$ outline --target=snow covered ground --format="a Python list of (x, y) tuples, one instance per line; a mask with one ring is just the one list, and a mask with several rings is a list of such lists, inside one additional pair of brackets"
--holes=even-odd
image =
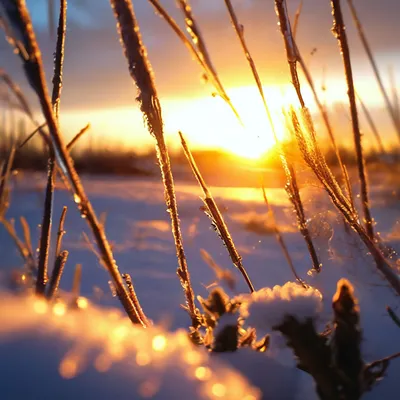
[[(83, 182), (98, 214), (106, 212), (106, 233), (113, 245), (115, 258), (121, 272), (131, 274), (139, 299), (146, 314), (161, 330), (172, 332), (189, 326), (191, 320), (180, 306), (185, 300), (175, 272), (177, 264), (161, 182), (155, 179), (100, 177), (86, 177)], [(400, 330), (387, 315), (385, 308), (388, 304), (396, 310), (400, 302), (376, 271), (367, 251), (354, 234), (344, 232), (343, 223), (322, 190), (314, 185), (308, 185), (302, 191), (310, 226), (323, 265), (321, 274), (314, 276), (306, 275), (311, 266), (304, 242), (296, 229), (293, 212), (283, 189), (268, 189), (267, 193), (297, 269), (298, 274), (323, 294), (324, 309), (320, 317), (321, 330), (331, 315), (331, 301), (339, 279), (346, 276), (353, 284), (360, 303), (364, 357), (366, 361), (372, 361), (400, 351)], [(139, 366), (126, 358), (116, 367), (101, 375), (89, 366), (74, 380), (61, 379), (57, 367), (75, 340), (79, 346), (78, 334), (65, 335), (60, 324), (40, 329), (37, 321), (27, 323), (21, 315), (21, 323), (0, 331), (0, 393), (6, 393), (4, 399), (105, 398), (132, 399), (135, 385), (129, 373), (131, 367), (134, 375)], [(271, 230), (260, 190), (249, 188), (219, 188), (211, 189), (220, 206), (249, 275), (257, 289), (281, 285), (294, 280)], [(265, 398), (288, 399), (313, 399), (312, 380), (295, 368), (293, 358), (281, 339), (274, 334), (269, 354), (225, 354), (212, 357), (208, 362), (224, 363), (233, 375), (238, 370), (246, 376), (241, 387), (257, 387), (263, 390)], [(207, 298), (209, 285), (216, 281), (215, 274), (200, 256), (200, 249), (206, 250), (221, 267), (232, 269), (236, 278), (236, 294), (247, 292), (246, 285), (232, 265), (225, 249), (213, 230), (208, 219), (201, 210), (200, 189), (194, 184), (177, 182), (176, 187), (185, 248), (195, 294)], [(61, 284), (63, 290), (70, 291), (75, 263), (82, 263), (82, 281), (81, 294), (100, 306), (120, 308), (118, 300), (112, 296), (108, 284), (108, 274), (82, 239), (82, 231), (89, 232), (68, 194), (61, 190), (55, 196), (54, 227), (64, 205), (68, 206), (64, 246), (70, 253)], [(32, 229), (33, 243), (37, 243), (43, 198), (43, 177), (35, 174), (24, 174), (16, 180), (7, 217), (16, 219), (16, 225), (21, 233), (18, 219), (22, 214), (28, 221)], [(395, 250), (400, 250), (399, 201), (392, 183), (381, 177), (373, 180), (372, 196), (372, 210), (377, 223), (376, 228)], [(183, 367), (171, 370), (170, 366), (180, 364), (174, 357), (157, 370), (171, 373), (158, 387), (157, 398), (198, 398), (187, 394), (183, 377), (179, 393)], [(0, 229), (0, 280), (5, 288), (10, 271), (21, 266), (22, 262), (11, 240), (4, 229)], [(400, 389), (399, 375), (400, 361), (394, 360), (389, 368), (388, 375), (365, 399), (395, 399)], [(17, 301), (3, 296), (0, 308), (0, 326), (12, 320), (6, 303), (16, 304), (15, 316), (25, 308)], [(222, 389), (214, 393), (197, 391), (199, 397), (234, 398)], [(91, 334), (86, 332), (81, 340), (85, 343), (91, 340)], [(138, 348), (134, 348), (132, 357), (136, 357)], [(186, 352), (184, 345), (178, 352)], [(135, 394), (144, 395), (139, 389)]]

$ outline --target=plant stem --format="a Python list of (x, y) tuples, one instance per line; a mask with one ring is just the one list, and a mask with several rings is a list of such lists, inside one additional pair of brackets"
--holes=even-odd
[(357, 157), (357, 165), (359, 177), (362, 207), (364, 216), (366, 230), (371, 240), (374, 240), (374, 233), (373, 222), (369, 206), (368, 189), (364, 158), (357, 109), (354, 85), (350, 53), (341, 7), (340, 0), (331, 0), (332, 11), (334, 23), (333, 32), (337, 39), (343, 61), (348, 91), (348, 96), (350, 105), (350, 109), (355, 148)]

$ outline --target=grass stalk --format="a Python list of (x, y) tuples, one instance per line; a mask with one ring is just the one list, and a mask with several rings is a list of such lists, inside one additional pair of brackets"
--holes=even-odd
[(191, 169), (203, 192), (204, 196), (203, 200), (205, 204), (207, 212), (217, 233), (223, 242), (235, 267), (239, 270), (246, 282), (251, 292), (254, 292), (254, 287), (242, 262), (242, 258), (238, 252), (222, 215), (216, 203), (197, 166), (193, 156), (181, 131), (179, 133), (182, 147)]
[(136, 306), (131, 300), (114, 259), (109, 243), (83, 187), (79, 176), (76, 171), (71, 158), (68, 152), (53, 111), (46, 83), (45, 75), (40, 51), (32, 25), (31, 19), (24, 0), (17, 0), (10, 9), (6, 10), (9, 17), (20, 30), (20, 35), (29, 58), (25, 59), (21, 56), (29, 82), (37, 95), (49, 129), (52, 144), (56, 155), (57, 161), (61, 169), (67, 176), (73, 189), (75, 201), (80, 212), (85, 218), (95, 238), (104, 263), (114, 282), (118, 296), (124, 308), (132, 322), (144, 325), (144, 316), (139, 314)]
[(291, 257), (285, 241), (281, 233), (277, 223), (274, 211), (268, 200), (265, 188), (262, 182), (262, 188), (263, 198), (267, 208), (269, 216), (275, 235), (276, 239), (289, 266), (291, 271), (295, 277), (298, 282), (305, 288), (307, 288), (307, 286), (303, 280), (298, 275)]
[(135, 81), (139, 93), (137, 99), (146, 122), (149, 133), (155, 138), (157, 155), (159, 162), (164, 186), (167, 211), (170, 215), (172, 232), (174, 238), (178, 262), (177, 272), (185, 295), (187, 309), (191, 318), (193, 327), (196, 328), (200, 325), (199, 312), (195, 304), (194, 295), (184, 250), (173, 180), (168, 150), (165, 142), (161, 107), (157, 93), (150, 63), (148, 59), (146, 49), (142, 41), (140, 31), (131, 0), (110, 0), (111, 5), (117, 22), (117, 26), (132, 79)]
[(254, 78), (266, 112), (275, 140), (277, 140), (277, 138), (274, 126), (269, 108), (266, 99), (259, 74), (255, 63), (245, 39), (243, 27), (240, 23), (238, 19), (234, 8), (232, 4), (231, 0), (224, 0), (227, 9), (231, 20), (231, 22), (237, 35), (243, 51), (248, 62)]
[(20, 222), (23, 232), (23, 236), (25, 244), (25, 246), (28, 251), (28, 257), (33, 260), (34, 258), (34, 254), (32, 244), (30, 229), (29, 225), (26, 219), (22, 216), (20, 218)]
[(396, 292), (400, 296), (400, 279), (397, 273), (385, 258), (375, 241), (371, 239), (363, 225), (360, 222), (358, 216), (353, 210), (351, 203), (348, 198), (343, 192), (335, 177), (328, 166), (316, 139), (315, 133), (312, 132), (313, 126), (309, 119), (309, 114), (305, 114), (303, 109), (302, 111), (305, 124), (305, 128), (301, 126), (296, 114), (293, 110), (291, 114), (291, 120), (293, 124), (293, 130), (301, 152), (305, 161), (314, 173), (325, 189), (333, 204), (343, 216), (350, 226), (358, 235), (367, 248), (374, 260), (378, 269)]
[[(300, 82), (297, 70), (297, 64), (298, 62), (312, 92), (315, 101), (323, 120), (333, 149), (335, 153), (336, 159), (342, 173), (343, 184), (346, 189), (348, 196), (351, 201), (353, 199), (351, 186), (346, 169), (341, 157), (339, 149), (337, 145), (333, 129), (330, 119), (325, 106), (321, 101), (316, 90), (315, 84), (311, 74), (299, 50), (295, 40), (295, 31), (291, 29), (290, 21), (287, 7), (286, 0), (276, 0), (275, 2), (277, 15), (280, 23), (280, 27), (284, 40), (287, 55), (287, 59), (290, 69), (292, 80), (294, 86), (302, 108), (306, 106), (302, 95)], [(296, 13), (295, 24), (297, 29), (300, 13), (301, 12)], [(353, 202), (352, 201), (354, 212), (356, 209)]]
[(3, 164), (1, 173), (0, 184), (0, 218), (3, 218), (9, 206), (9, 200), (8, 202), (9, 194), (9, 183), (11, 175), (12, 167), (14, 161), (15, 155), (15, 148), (16, 147), (12, 146), (9, 153), (7, 160)]
[(357, 109), (354, 85), (352, 67), (350, 57), (350, 51), (342, 13), (340, 0), (331, 0), (332, 11), (334, 24), (333, 28), (333, 32), (337, 39), (340, 51), (343, 61), (348, 92), (353, 133), (357, 160), (357, 164), (360, 186), (360, 192), (365, 226), (367, 233), (371, 240), (375, 239), (373, 222), (369, 206), (368, 188), (365, 164), (363, 153), (362, 142)]
[[(395, 108), (384, 85), (380, 72), (367, 39), (365, 32), (354, 5), (353, 0), (347, 0), (348, 5), (355, 25), (359, 36), (372, 68), (380, 90), (385, 102), (387, 110), (389, 114), (399, 139), (400, 141), (400, 120), (397, 115)], [(340, 9), (340, 5), (338, 1), (332, 1), (332, 3), (341, 15)], [(341, 23), (343, 20), (341, 17)]]
[(54, 267), (48, 287), (47, 296), (48, 299), (50, 300), (54, 299), (57, 293), (62, 274), (68, 257), (68, 251), (62, 251), (61, 253), (57, 255)]
[(70, 151), (78, 141), (90, 128), (90, 124), (88, 124), (80, 130), (71, 140), (67, 145), (67, 150), (69, 150)]
[(58, 257), (61, 251), (62, 241), (63, 237), (65, 233), (64, 226), (67, 210), (67, 206), (64, 206), (62, 212), (60, 216), (59, 224), (57, 233), (57, 237), (55, 251), (55, 256)]
[(382, 140), (376, 125), (367, 107), (358, 93), (359, 92), (356, 92), (356, 96), (360, 104), (368, 123), (373, 134), (377, 142), (379, 150), (382, 154), (386, 154), (385, 148), (384, 148)]
[[(56, 167), (55, 155), (52, 147), (50, 147), (50, 154), (48, 162), (48, 176), (44, 204), (44, 210), (42, 224), (39, 250), (38, 271), (36, 286), (36, 293), (44, 296), (47, 279), (48, 263), (51, 241), (51, 235), (54, 189), (55, 185)], [(60, 0), (60, 5), (59, 20), (57, 32), (57, 39), (54, 63), (54, 73), (52, 81), (53, 85), (52, 97), (51, 99), (54, 116), (58, 124), (59, 115), (61, 90), (62, 88), (62, 79), (64, 56), (64, 52), (66, 33), (67, 5), (67, 0)]]
[(228, 105), (240, 123), (242, 124), (241, 118), (226, 92), (222, 83), (213, 64), (197, 23), (191, 11), (191, 8), (189, 4), (186, 0), (178, 0), (178, 5), (184, 14), (185, 18), (186, 27), (190, 35), (190, 40), (187, 36), (158, 0), (148, 0), (149, 2), (154, 8), (157, 14), (161, 16), (171, 28), (188, 50), (190, 54), (199, 64), (203, 70), (204, 76), (214, 87), (217, 93)]
[(299, 23), (299, 19), (302, 11), (303, 5), (303, 0), (300, 0), (300, 2), (295, 14), (293, 22), (293, 30), (292, 28), (293, 37), (296, 38), (297, 34), (298, 27)]

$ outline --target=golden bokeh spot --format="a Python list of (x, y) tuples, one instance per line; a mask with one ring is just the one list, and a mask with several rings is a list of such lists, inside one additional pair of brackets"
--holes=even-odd
[(154, 351), (160, 352), (164, 351), (167, 346), (167, 340), (165, 336), (163, 335), (158, 335), (154, 337), (152, 341), (152, 347)]
[(121, 326), (117, 326), (112, 332), (112, 336), (113, 340), (119, 341), (125, 338), (128, 334), (128, 327), (125, 325), (119, 325)]
[(41, 299), (36, 299), (33, 305), (34, 309), (35, 312), (39, 314), (44, 314), (46, 313), (48, 309), (48, 305), (45, 300)]
[(151, 361), (151, 359), (148, 353), (144, 351), (139, 351), (136, 355), (136, 363), (140, 366), (144, 366), (148, 365)]
[(54, 315), (58, 316), (62, 316), (65, 315), (66, 311), (66, 305), (64, 303), (58, 302), (60, 303), (55, 304), (53, 308), (53, 311)]
[(26, 275), (23, 274), (21, 277), (21, 280), (24, 281), (26, 280)]
[(149, 380), (146, 381), (140, 384), (139, 389), (139, 393), (142, 397), (147, 398), (153, 397), (157, 392), (159, 388), (159, 385), (156, 384), (156, 382)]
[(224, 397), (226, 393), (226, 388), (223, 384), (219, 383), (214, 383), (211, 390), (213, 395), (217, 397)]
[(210, 378), (211, 376), (211, 371), (208, 367), (200, 366), (195, 369), (195, 377), (199, 380), (204, 381)]
[(192, 351), (187, 352), (184, 357), (185, 357), (185, 361), (190, 365), (196, 365), (201, 363), (202, 359), (202, 357), (200, 353), (196, 351), (192, 350)]
[(250, 395), (246, 395), (242, 400), (257, 400), (257, 397), (253, 395), (249, 394)]
[(78, 307), (78, 308), (82, 309), (86, 309), (88, 306), (88, 300), (84, 297), (81, 296), (77, 298), (76, 303)]
[(61, 376), (65, 379), (70, 379), (74, 378), (77, 374), (78, 370), (78, 364), (76, 359), (74, 358), (65, 358), (61, 363), (59, 367), (59, 372)]
[(100, 354), (95, 360), (94, 365), (97, 371), (101, 372), (105, 372), (109, 370), (112, 364), (111, 358), (105, 354)]

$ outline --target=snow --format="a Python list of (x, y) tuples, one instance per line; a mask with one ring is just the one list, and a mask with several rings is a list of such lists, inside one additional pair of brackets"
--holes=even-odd
[(305, 288), (298, 283), (292, 282), (288, 282), (281, 286), (277, 285), (272, 288), (264, 288), (249, 295), (240, 297), (241, 305), (240, 310), (242, 317), (246, 319), (246, 324), (264, 332), (269, 332), (283, 323), (286, 317), (293, 317), (300, 322), (304, 322), (307, 319), (316, 319), (322, 308), (322, 295), (318, 290), (311, 287)]
[[(82, 398), (82, 394), (89, 394), (88, 398), (107, 398), (130, 399), (148, 398), (239, 399), (255, 400), (260, 398), (260, 391), (248, 383), (245, 378), (216, 358), (211, 359), (203, 347), (195, 347), (189, 340), (186, 331), (167, 332), (159, 327), (144, 329), (132, 326), (129, 320), (116, 309), (100, 309), (92, 305), (82, 310), (68, 312), (63, 302), (51, 306), (42, 300), (31, 297), (14, 297), (3, 294), (0, 298), (0, 313), (2, 320), (0, 328), (0, 338), (7, 343), (0, 347), (0, 359), (8, 361), (0, 363), (0, 372), (3, 377), (0, 382), (0, 392), (5, 399), (27, 398), (31, 399)], [(19, 374), (17, 379), (3, 379), (11, 372)], [(54, 373), (58, 372), (64, 380)]]
[[(3, 294), (0, 303), (0, 393), (8, 393), (0, 398), (65, 399), (87, 397), (93, 392), (95, 398), (138, 398), (140, 385), (159, 371), (163, 379), (155, 398), (166, 398), (165, 393), (171, 393), (173, 398), (193, 398), (193, 387), (199, 388), (199, 382), (185, 379), (185, 370), (192, 370), (185, 363), (180, 367), (184, 347), (156, 363), (139, 368), (136, 362), (138, 347), (131, 343), (126, 358), (113, 362), (108, 372), (99, 373), (94, 366), (97, 356), (108, 349), (109, 338), (105, 335), (92, 346), (94, 326), (109, 313), (122, 312), (117, 299), (113, 297), (108, 286), (109, 276), (80, 236), (83, 231), (88, 232), (85, 221), (80, 216), (73, 202), (65, 192), (58, 190), (55, 197), (53, 228), (64, 205), (69, 206), (65, 227), (64, 248), (71, 252), (61, 282), (62, 294), (71, 290), (75, 264), (82, 263), (82, 279), (81, 292), (103, 317), (93, 320), (93, 327), (83, 313), (79, 320), (80, 330), (73, 333), (60, 325), (63, 318), (56, 319), (55, 325), (42, 326), (42, 316), (20, 311)], [(155, 325), (150, 334), (151, 340), (160, 333), (171, 343), (181, 329), (187, 330), (191, 320), (180, 306), (185, 300), (176, 273), (177, 262), (166, 209), (162, 185), (157, 179), (100, 177), (83, 178), (86, 190), (98, 214), (106, 213), (106, 233), (113, 246), (115, 258), (121, 272), (130, 274), (143, 309)], [(293, 212), (282, 189), (268, 189), (267, 194), (276, 214), (298, 274), (310, 285), (323, 294), (320, 321), (329, 321), (332, 316), (332, 300), (338, 279), (346, 278), (353, 284), (360, 308), (363, 336), (362, 351), (366, 363), (400, 351), (400, 330), (386, 314), (386, 305), (398, 312), (399, 300), (381, 278), (365, 248), (353, 233), (345, 234), (342, 221), (321, 189), (307, 185), (302, 191), (307, 215), (323, 267), (320, 274), (307, 276), (311, 265), (303, 239), (295, 229)], [(283, 286), (294, 279), (274, 236), (249, 229), (245, 215), (263, 223), (266, 210), (259, 190), (250, 188), (213, 188), (212, 193), (220, 206), (248, 273), (258, 291), (263, 287)], [(177, 180), (177, 195), (185, 249), (195, 294), (206, 299), (216, 279), (215, 273), (202, 259), (199, 249), (205, 249), (222, 268), (231, 270), (236, 280), (236, 296), (249, 292), (238, 271), (233, 267), (225, 249), (212, 230), (208, 219), (201, 210), (200, 191), (196, 185)], [(276, 391), (288, 400), (313, 399), (314, 394), (312, 378), (294, 367), (290, 352), (273, 338), (270, 352), (259, 354), (242, 350), (238, 353), (205, 356), (209, 365), (221, 361), (228, 372), (261, 389), (266, 398), (276, 398)], [(400, 216), (398, 197), (392, 192), (395, 182), (388, 182), (387, 174), (377, 177), (370, 173), (372, 213), (377, 222), (376, 228), (395, 250), (400, 251), (400, 239), (397, 222)], [(21, 174), (12, 195), (8, 218), (15, 218), (17, 231), (21, 234), (18, 218), (23, 215), (30, 225), (34, 247), (38, 240), (44, 189), (43, 175)], [(22, 267), (20, 256), (4, 229), (0, 229), (0, 286), (7, 287), (11, 270)], [(400, 360), (394, 360), (389, 367), (387, 377), (364, 399), (395, 398), (400, 389), (399, 379)], [(75, 348), (86, 353), (82, 370), (74, 379), (65, 380), (60, 376), (59, 367), (66, 354), (74, 354)], [(299, 306), (298, 315), (305, 314)], [(82, 335), (83, 343), (75, 340)], [(153, 346), (148, 338), (146, 346)], [(162, 339), (155, 342), (162, 347)], [(102, 358), (95, 364), (102, 366)]]

